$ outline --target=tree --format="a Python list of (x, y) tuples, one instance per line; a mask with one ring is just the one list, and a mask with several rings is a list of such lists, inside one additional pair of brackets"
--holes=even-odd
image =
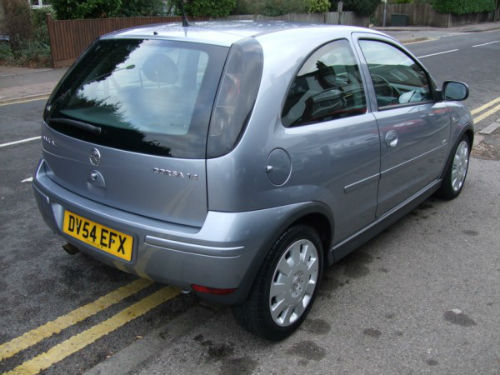
[(23, 41), (31, 39), (33, 32), (33, 28), (31, 18), (30, 5), (24, 0), (7, 0), (4, 2), (6, 18), (6, 27), (8, 31), (10, 39), (10, 45), (13, 51), (19, 49)]
[[(302, 13), (307, 11), (306, 2), (307, 0), (238, 0), (238, 13), (241, 14), (249, 13), (258, 14), (275, 17), (290, 13)], [(311, 3), (315, 3), (318, 1), (311, 0)]]
[(118, 15), (128, 17), (135, 16), (150, 16), (161, 15), (163, 12), (163, 0), (128, 0), (122, 5)]
[(310, 13), (321, 13), (328, 12), (329, 9), (331, 5), (329, 0), (306, 0), (307, 11)]
[(118, 15), (122, 5), (122, 0), (52, 0), (52, 6), (56, 13), (58, 19), (70, 19), (111, 17)]
[[(373, 14), (379, 4), (380, 4), (381, 0), (343, 0), (343, 11), (352, 11), (362, 16), (369, 16)], [(338, 1), (332, 1), (330, 10), (336, 11), (337, 7)]]
[[(184, 2), (184, 8), (186, 12), (189, 16), (198, 17), (225, 17), (229, 15), (236, 5), (236, 0), (188, 0)], [(175, 0), (174, 2), (176, 6), (178, 12), (180, 12), (181, 7), (180, 2), (183, 0)]]
[(431, 4), (436, 11), (442, 13), (450, 13), (459, 15), (466, 14), (495, 11), (495, 0), (432, 0)]

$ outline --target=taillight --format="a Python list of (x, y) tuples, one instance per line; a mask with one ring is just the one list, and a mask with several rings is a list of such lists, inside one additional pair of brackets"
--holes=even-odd
[(201, 293), (211, 294), (218, 295), (225, 295), (233, 293), (237, 289), (235, 288), (228, 289), (216, 288), (212, 288), (204, 286), (193, 284), (191, 286), (194, 291)]

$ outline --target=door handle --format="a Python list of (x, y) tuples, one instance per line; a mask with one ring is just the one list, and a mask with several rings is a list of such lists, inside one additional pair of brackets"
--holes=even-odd
[(398, 143), (398, 135), (396, 131), (392, 130), (391, 130), (387, 132), (385, 136), (385, 141), (387, 145), (388, 146), (392, 148), (396, 147)]

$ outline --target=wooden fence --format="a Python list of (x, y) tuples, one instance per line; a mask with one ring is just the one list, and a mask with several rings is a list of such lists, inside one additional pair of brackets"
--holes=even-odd
[(102, 35), (113, 31), (130, 27), (151, 24), (164, 23), (181, 22), (181, 17), (138, 17), (116, 18), (87, 19), (69, 20), (55, 20), (47, 13), (47, 25), (49, 33), (53, 66), (58, 67), (68, 66), (97, 38)]
[(353, 12), (347, 11), (342, 13), (339, 20), (339, 12), (313, 13), (307, 13), (309, 14), (301, 13), (297, 14), (293, 13), (287, 14), (280, 16), (274, 17), (258, 15), (238, 15), (226, 17), (225, 20), (242, 20), (265, 21), (269, 20), (302, 23), (325, 24), (335, 24), (350, 25), (368, 27), (369, 25), (369, 17), (358, 16)]
[[(49, 32), (53, 67), (61, 67), (71, 65), (78, 56), (97, 38), (102, 35), (117, 30), (137, 26), (149, 24), (181, 22), (181, 17), (138, 17), (116, 18), (85, 19), (71, 20), (55, 20), (47, 13), (47, 26)], [(245, 16), (228, 17), (227, 19), (241, 19), (266, 20), (270, 19), (297, 22), (322, 23), (339, 24), (337, 23), (364, 26), (368, 26), (369, 21), (369, 17), (359, 17), (351, 12), (343, 12), (339, 23), (338, 13), (334, 12), (329, 13), (315, 14), (292, 14), (279, 17)], [(207, 20), (206, 18), (197, 18), (193, 21), (198, 21)]]

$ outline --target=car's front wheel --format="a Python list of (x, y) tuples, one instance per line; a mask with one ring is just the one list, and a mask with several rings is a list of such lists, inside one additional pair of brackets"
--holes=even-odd
[(295, 331), (305, 318), (311, 307), (317, 292), (323, 269), (323, 251), (321, 242), (316, 231), (308, 226), (298, 225), (290, 228), (278, 239), (264, 261), (261, 269), (258, 274), (249, 298), (244, 304), (233, 307), (234, 316), (244, 328), (253, 333), (270, 340), (280, 340), (285, 338)]
[(463, 188), (468, 170), (471, 147), (469, 138), (465, 135), (457, 145), (454, 150), (453, 157), (445, 173), (441, 187), (437, 192), (437, 195), (442, 198), (450, 200), (455, 198), (459, 195)]

